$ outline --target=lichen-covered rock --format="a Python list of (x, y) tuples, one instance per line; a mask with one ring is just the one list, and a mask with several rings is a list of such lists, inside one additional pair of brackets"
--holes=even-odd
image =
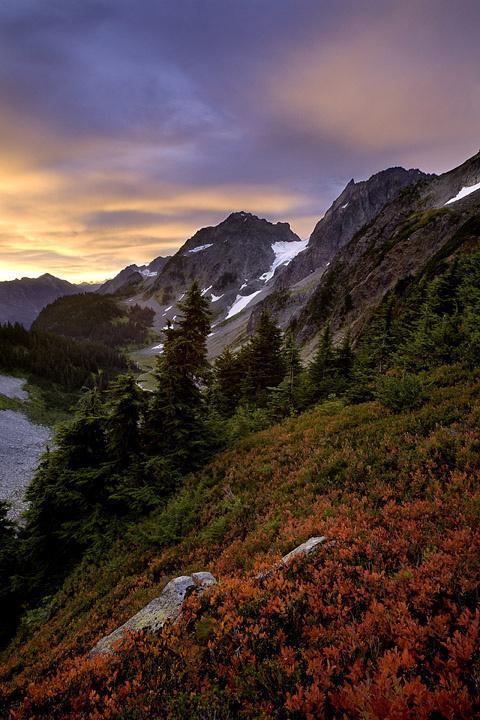
[(167, 622), (177, 620), (181, 614), (184, 602), (191, 592), (201, 592), (217, 582), (210, 572), (198, 572), (188, 576), (181, 576), (172, 580), (166, 585), (161, 594), (109, 635), (102, 638), (92, 650), (91, 655), (104, 653), (108, 654), (113, 652), (113, 646), (122, 639), (126, 632), (146, 631), (152, 634), (158, 633)]
[(294, 549), (283, 557), (281, 561), (281, 565), (286, 565), (290, 563), (295, 558), (308, 555), (315, 551), (322, 544), (326, 541), (326, 536), (317, 536), (310, 538), (305, 542)]

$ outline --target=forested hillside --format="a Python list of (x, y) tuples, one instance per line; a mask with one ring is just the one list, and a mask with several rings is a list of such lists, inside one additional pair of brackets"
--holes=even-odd
[(58, 386), (67, 392), (78, 391), (84, 386), (91, 387), (95, 386), (106, 387), (111, 379), (118, 373), (127, 369), (126, 361), (115, 350), (104, 345), (87, 342), (80, 342), (37, 330), (27, 330), (19, 324), (0, 325), (0, 369), (9, 372), (25, 373), (33, 376), (38, 381), (44, 381)]
[[(206, 339), (210, 330), (208, 303), (195, 283), (180, 304), (181, 317), (165, 333), (164, 353), (158, 360), (156, 391), (145, 396), (129, 375), (119, 377), (106, 392), (94, 391), (84, 396), (74, 418), (58, 433), (56, 450), (46, 456), (29, 491), (30, 506), (20, 533), (3, 522), (2, 601), (5, 639), (18, 623), (17, 635), (5, 651), (0, 689), (4, 711), (14, 718), (314, 718), (480, 718), (478, 695), (480, 548), (479, 361), (480, 253), (458, 255), (456, 248), (437, 257), (421, 274), (406, 279), (385, 296), (353, 348), (348, 333), (334, 345), (329, 324), (325, 323), (316, 355), (304, 369), (293, 336), (284, 337), (267, 312), (262, 314), (252, 339), (237, 353), (227, 349), (211, 369), (206, 359)], [(87, 655), (95, 642), (156, 596), (170, 577), (208, 569), (220, 580), (217, 587), (189, 600), (181, 623), (167, 627), (160, 636), (129, 637), (116, 655), (92, 658)], [(283, 554), (314, 534), (327, 537), (316, 556), (257, 578)]]
[(33, 329), (97, 343), (101, 343), (110, 347), (116, 347), (146, 343), (153, 318), (153, 311), (147, 308), (141, 308), (137, 305), (126, 308), (116, 299), (111, 295), (85, 294), (61, 297), (43, 309), (33, 324)]

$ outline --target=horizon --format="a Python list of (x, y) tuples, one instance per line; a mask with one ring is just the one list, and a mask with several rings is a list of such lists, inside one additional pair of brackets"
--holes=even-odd
[(400, 166), (440, 173), (459, 165), (478, 151), (480, 119), (479, 43), (480, 5), (473, 0), (462, 0), (454, 6), (444, 0), (340, 0), (335, 3), (310, 0), (247, 0), (227, 6), (219, 0), (166, 2), (144, 1), (140, 8), (130, 0), (92, 0), (78, 5), (47, 0), (5, 0), (0, 7), (0, 100), (4, 112), (0, 123), (0, 280), (41, 276), (47, 272), (72, 282), (101, 282), (132, 263), (143, 265), (159, 255), (171, 255), (200, 228), (217, 224), (238, 207), (275, 222), (286, 221), (303, 240), (309, 237), (317, 221), (353, 176), (358, 182), (387, 167)]

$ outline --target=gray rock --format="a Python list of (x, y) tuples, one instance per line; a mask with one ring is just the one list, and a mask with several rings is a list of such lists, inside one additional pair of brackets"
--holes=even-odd
[(294, 549), (283, 557), (281, 561), (281, 565), (288, 565), (293, 560), (299, 557), (304, 557), (309, 555), (313, 552), (317, 550), (319, 546), (325, 542), (327, 538), (324, 536), (317, 536), (310, 538), (305, 542)]
[(305, 542), (295, 548), (283, 557), (278, 563), (268, 570), (259, 573), (256, 577), (257, 580), (264, 580), (279, 570), (288, 566), (296, 559), (307, 556), (317, 551), (320, 546), (328, 539), (324, 536), (315, 536), (310, 538)]
[(99, 654), (113, 654), (113, 646), (121, 640), (127, 632), (144, 631), (154, 635), (159, 632), (167, 622), (175, 622), (180, 618), (185, 600), (193, 592), (202, 592), (209, 587), (216, 584), (216, 580), (210, 572), (198, 572), (188, 576), (181, 576), (172, 580), (166, 585), (161, 594), (109, 635), (101, 639), (91, 651), (92, 656)]
[[(18, 520), (25, 507), (24, 492), (33, 477), (41, 457), (52, 435), (51, 429), (31, 422), (23, 413), (12, 410), (0, 411), (0, 500), (7, 500), (12, 506), (8, 517)], [(4, 376), (0, 376), (0, 380), (15, 380)]]

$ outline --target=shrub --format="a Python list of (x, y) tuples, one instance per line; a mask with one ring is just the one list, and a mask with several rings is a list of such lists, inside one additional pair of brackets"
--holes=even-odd
[(425, 401), (425, 396), (422, 383), (417, 376), (409, 374), (405, 374), (401, 377), (395, 376), (389, 376), (381, 377), (377, 383), (376, 391), (375, 395), (378, 401), (385, 407), (395, 412), (400, 412), (404, 410), (413, 409), (420, 406)]

